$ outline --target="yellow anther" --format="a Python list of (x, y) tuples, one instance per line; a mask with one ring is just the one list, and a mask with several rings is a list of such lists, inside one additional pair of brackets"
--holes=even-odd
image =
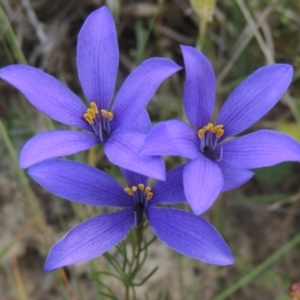
[(224, 125), (220, 124), (220, 125), (213, 126), (213, 124), (211, 123), (209, 123), (201, 129), (199, 129), (197, 133), (199, 138), (203, 138), (204, 137), (206, 132), (209, 131), (215, 134), (217, 138), (220, 138), (224, 133)]
[(221, 129), (218, 129), (215, 133), (217, 138), (219, 138), (224, 134), (224, 130), (220, 128)]
[(124, 190), (128, 195), (132, 196), (134, 192), (129, 188), (125, 188)]
[(96, 113), (93, 109), (89, 108), (88, 110), (87, 108), (87, 114), (88, 114), (94, 119), (96, 115)]
[(84, 118), (91, 126), (94, 122), (92, 116), (88, 113), (86, 113), (84, 114)]
[(207, 125), (202, 128), (206, 131), (208, 131), (213, 129), (213, 124), (212, 123), (208, 123)]
[(146, 198), (146, 200), (151, 200), (152, 196), (153, 198), (153, 193), (152, 192), (148, 192)]
[(144, 191), (145, 187), (144, 184), (138, 184), (139, 189), (142, 191)]
[(94, 123), (94, 120), (96, 116), (98, 113), (98, 109), (96, 103), (92, 102), (90, 104), (90, 108), (88, 108), (86, 113), (83, 115), (85, 120), (91, 125)]
[(213, 130), (213, 125), (212, 123), (208, 123), (207, 125), (202, 128), (203, 129), (198, 130), (198, 136), (199, 138), (203, 138), (206, 132), (209, 131)]
[(145, 189), (145, 185), (141, 183), (136, 186), (132, 186), (131, 188), (125, 188), (124, 190), (127, 194), (131, 196), (139, 189), (140, 191), (144, 191), (144, 195), (146, 196), (146, 200), (148, 200), (152, 199), (153, 195), (153, 192), (151, 192), (151, 187), (146, 187)]
[(145, 192), (147, 194), (151, 191), (151, 187), (146, 187)]
[(90, 105), (91, 109), (97, 114), (99, 113), (97, 106), (95, 102), (91, 102)]
[(113, 113), (108, 111), (104, 109), (103, 110), (102, 108), (101, 113), (103, 117), (108, 119), (110, 122), (113, 118)]
[(108, 114), (107, 110), (103, 109), (101, 109), (101, 113), (103, 117), (107, 118)]
[(224, 125), (220, 124), (221, 125), (217, 125), (213, 128), (214, 132), (218, 131), (219, 129), (223, 129), (224, 127)]
[(113, 118), (113, 113), (112, 112), (108, 112), (107, 115), (108, 120), (111, 121)]
[(202, 129), (198, 130), (198, 136), (199, 138), (203, 138), (205, 133), (206, 132)]

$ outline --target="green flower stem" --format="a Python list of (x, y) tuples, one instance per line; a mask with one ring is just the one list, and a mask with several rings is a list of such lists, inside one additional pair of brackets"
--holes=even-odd
[(5, 36), (13, 54), (13, 55), (18, 62), (23, 64), (27, 64), (27, 61), (25, 57), (18, 41), (11, 26), (10, 22), (7, 17), (5, 12), (4, 11), (2, 6), (0, 2), (0, 21), (3, 26), (3, 31), (5, 32)]
[(161, 10), (164, 0), (159, 0), (157, 10), (156, 12), (151, 19), (150, 22), (149, 26), (140, 45), (139, 47), (138, 45), (137, 52), (135, 61), (135, 65), (137, 65), (142, 61), (144, 53), (145, 53), (146, 46), (151, 34), (151, 33), (154, 29), (155, 23), (157, 19), (158, 15)]
[(130, 284), (125, 284), (125, 298), (126, 300), (130, 300), (129, 294), (130, 288), (131, 286), (134, 294), (134, 288), (133, 281), (136, 274), (133, 269), (136, 269), (132, 267), (135, 265), (138, 268), (140, 261), (141, 248), (143, 236), (144, 226), (144, 218), (142, 222), (138, 227), (134, 227), (134, 236), (136, 240), (132, 245), (133, 251), (132, 260), (129, 264), (129, 269), (128, 274), (133, 277), (128, 279)]

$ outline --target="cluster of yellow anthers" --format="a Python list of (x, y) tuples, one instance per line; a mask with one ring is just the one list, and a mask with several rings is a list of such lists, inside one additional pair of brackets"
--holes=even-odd
[(133, 186), (130, 188), (125, 188), (124, 190), (128, 195), (132, 196), (138, 189), (139, 187), (139, 190), (144, 192), (146, 195), (146, 200), (151, 200), (152, 196), (153, 198), (153, 193), (151, 191), (151, 187), (145, 187), (145, 185), (141, 183), (139, 184), (137, 185), (139, 186)]
[[(91, 102), (90, 104), (90, 108), (88, 108), (86, 113), (84, 115), (85, 120), (91, 125), (94, 123), (94, 120), (97, 114), (99, 113), (98, 108), (95, 102)], [(102, 116), (110, 121), (113, 119), (113, 113), (108, 111), (104, 109), (102, 109), (101, 112)]]
[(203, 129), (198, 130), (198, 136), (199, 138), (203, 138), (206, 132), (209, 131), (215, 134), (217, 138), (220, 138), (224, 133), (224, 125), (219, 125), (213, 126), (213, 124), (212, 123), (208, 123), (207, 125), (202, 128)]

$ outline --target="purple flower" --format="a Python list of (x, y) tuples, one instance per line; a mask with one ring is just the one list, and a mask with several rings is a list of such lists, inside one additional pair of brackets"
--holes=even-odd
[(286, 161), (300, 161), (300, 144), (285, 134), (269, 130), (260, 130), (234, 139), (229, 137), (240, 133), (249, 127), (269, 111), (279, 100), (291, 82), (293, 72), (291, 65), (281, 64), (270, 65), (259, 69), (241, 83), (231, 94), (222, 108), (214, 124), (210, 123), (213, 115), (216, 82), (214, 72), (211, 64), (203, 54), (192, 47), (182, 46), (182, 50), (186, 69), (186, 77), (184, 93), (184, 105), (187, 116), (193, 128), (178, 120), (172, 120), (160, 123), (150, 131), (141, 152), (150, 155), (179, 155), (189, 159), (184, 168), (183, 175), (184, 188), (187, 199), (195, 214), (200, 214), (208, 209), (221, 191), (226, 191), (237, 187), (249, 180), (254, 174), (248, 169), (270, 166)]
[(158, 58), (148, 59), (132, 72), (125, 81), (112, 103), (119, 62), (119, 55), (116, 31), (112, 15), (106, 7), (102, 7), (91, 14), (85, 22), (78, 36), (77, 53), (77, 62), (79, 78), (85, 95), (89, 102), (88, 108), (77, 96), (56, 79), (36, 68), (23, 65), (11, 65), (0, 70), (0, 77), (21, 91), (35, 107), (50, 117), (64, 124), (78, 127), (87, 131), (56, 130), (42, 133), (36, 136), (25, 145), (20, 155), (20, 164), (22, 168), (28, 168), (34, 164), (50, 158), (70, 155), (88, 149), (101, 141), (104, 145), (104, 151), (110, 161), (117, 165), (155, 178), (164, 179), (165, 173), (163, 161), (158, 157), (150, 157), (137, 153), (144, 141), (145, 133), (150, 127), (150, 120), (145, 108), (161, 83), (165, 79), (181, 68), (169, 59)]
[(173, 249), (184, 255), (209, 263), (219, 265), (231, 265), (234, 261), (231, 251), (217, 231), (205, 220), (190, 213), (176, 209), (156, 207), (161, 204), (177, 204), (185, 201), (182, 180), (182, 167), (176, 168), (166, 174), (166, 182), (158, 181), (152, 188), (147, 185), (147, 177), (126, 170), (122, 170), (127, 182), (128, 187), (124, 189), (117, 181), (107, 174), (97, 169), (81, 163), (72, 161), (64, 161), (56, 159), (42, 162), (31, 167), (28, 172), (33, 179), (45, 188), (56, 195), (73, 201), (89, 205), (121, 207), (122, 209), (115, 212), (96, 216), (78, 225), (72, 229), (58, 242), (51, 249), (45, 265), (46, 272), (54, 269), (94, 258), (102, 254), (120, 242), (126, 235), (133, 225), (139, 225), (145, 213), (152, 228), (159, 239)]

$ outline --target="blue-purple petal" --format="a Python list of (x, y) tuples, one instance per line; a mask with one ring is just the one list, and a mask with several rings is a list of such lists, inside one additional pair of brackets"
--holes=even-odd
[(131, 197), (125, 193), (121, 185), (113, 178), (104, 172), (95, 168), (79, 162), (54, 159), (55, 160), (50, 160), (34, 165), (28, 170), (28, 174), (38, 183), (53, 194), (68, 200), (89, 205), (101, 206), (130, 207), (134, 205)]
[(20, 164), (21, 168), (27, 168), (35, 164), (50, 158), (65, 156), (75, 154), (81, 151), (87, 150), (99, 142), (99, 138), (95, 135), (91, 133), (73, 131), (65, 130), (55, 130), (41, 133), (35, 136), (26, 143), (23, 148), (20, 155)]
[(209, 60), (199, 51), (193, 47), (187, 46), (181, 46), (184, 60), (186, 76), (184, 87), (184, 96), (183, 96), (185, 111), (188, 118), (197, 131), (210, 122), (213, 114), (215, 95), (216, 85), (216, 81), (213, 68)]
[(171, 120), (169, 121), (161, 122), (156, 125), (148, 134), (144, 145), (141, 150), (141, 153), (149, 155), (176, 155), (184, 157), (191, 159), (195, 159), (199, 154), (200, 147), (199, 143), (199, 139), (194, 131), (185, 123), (181, 121), (177, 120)]
[(148, 113), (145, 109), (134, 121), (135, 122), (128, 123), (126, 127), (125, 125), (123, 129), (141, 132), (147, 134), (150, 130), (152, 127), (151, 121)]
[(176, 204), (181, 203), (186, 201), (186, 197), (184, 192), (183, 181), (183, 173), (184, 165), (175, 168), (170, 171), (166, 173), (166, 181), (159, 181), (152, 187), (153, 197), (149, 203), (150, 205), (161, 204)]
[(155, 156), (150, 156), (139, 153), (139, 149), (140, 150), (145, 140), (146, 135), (142, 133), (130, 131), (117, 130), (111, 134), (105, 143), (104, 146), (105, 153), (110, 161), (120, 167), (149, 177), (158, 179), (165, 180), (165, 168), (164, 163), (161, 157)]
[(133, 208), (129, 208), (116, 212), (102, 215), (94, 217), (78, 225), (72, 229), (58, 242), (52, 247), (46, 261), (44, 271), (48, 272), (61, 267), (89, 260), (101, 255), (124, 239), (126, 235), (134, 223), (134, 215)]
[(53, 119), (67, 125), (71, 125), (90, 130), (88, 123), (84, 120), (83, 115), (86, 111), (86, 107), (79, 98), (59, 81), (53, 77), (39, 69), (33, 67), (22, 65), (10, 65), (10, 66), (0, 69), (0, 78), (1, 78), (12, 85), (25, 95), (29, 102), (38, 109)]
[(222, 161), (217, 163), (222, 172), (224, 181), (224, 185), (222, 189), (222, 192), (228, 191), (236, 188), (240, 186), (250, 180), (254, 175), (255, 174), (251, 171), (246, 169), (242, 169), (236, 168), (228, 164), (224, 161)]
[(129, 187), (136, 186), (139, 184), (144, 184), (145, 186), (147, 185), (148, 177), (132, 171), (125, 169), (120, 168), (126, 180), (127, 184)]
[(233, 264), (234, 260), (232, 253), (223, 239), (213, 226), (205, 220), (190, 213), (176, 209), (160, 208), (149, 206), (146, 212), (150, 225), (159, 239), (174, 250), (182, 254), (202, 261), (206, 263), (223, 266)]
[(223, 144), (223, 160), (235, 167), (248, 169), (272, 166), (279, 163), (287, 161), (300, 161), (300, 144), (289, 136), (283, 133), (270, 130), (260, 130), (253, 133), (245, 135)]
[(108, 110), (114, 91), (119, 63), (119, 54), (116, 30), (113, 18), (110, 12), (106, 7), (102, 7), (89, 15), (82, 27), (78, 35), (77, 54), (77, 62), (79, 78), (85, 95), (88, 100), (97, 103), (99, 110), (104, 109)]
[(126, 129), (128, 125), (135, 121), (144, 110), (162, 82), (168, 77), (182, 68), (170, 60), (162, 58), (153, 58), (145, 61), (130, 74), (125, 81), (119, 91), (114, 102), (112, 109), (115, 118), (111, 122), (113, 130), (121, 127)]
[(185, 166), (183, 173), (183, 181), (185, 193), (188, 202), (193, 212), (197, 215), (204, 213), (214, 202), (221, 191), (223, 187), (224, 183), (223, 176), (221, 171), (217, 164), (204, 156), (205, 155), (200, 155), (197, 159), (189, 161)]
[(229, 136), (238, 134), (248, 128), (262, 117), (279, 101), (291, 82), (293, 74), (292, 66), (285, 64), (273, 64), (259, 69), (252, 74), (237, 87), (228, 98), (221, 110), (217, 119), (216, 124), (223, 124), (225, 132), (221, 139), (224, 139)]

